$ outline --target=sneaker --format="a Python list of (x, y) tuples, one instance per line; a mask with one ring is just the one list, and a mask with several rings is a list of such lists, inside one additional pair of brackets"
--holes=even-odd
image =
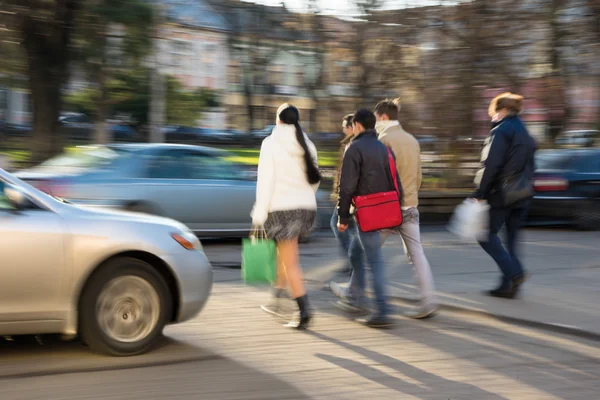
[(268, 303), (263, 305), (261, 305), (261, 309), (265, 312), (272, 315), (279, 317), (283, 317), (284, 316), (283, 309), (281, 302), (282, 303), (281, 299), (275, 298)]
[(347, 299), (349, 296), (349, 292), (348, 288), (343, 286), (338, 283), (332, 281), (329, 286), (332, 293), (337, 297), (343, 299)]
[(347, 299), (338, 301), (334, 304), (337, 308), (343, 311), (351, 314), (364, 315), (368, 315), (370, 311), (368, 308), (357, 302)]
[(438, 305), (431, 305), (425, 306), (420, 308), (416, 310), (410, 310), (403, 312), (403, 315), (409, 318), (416, 319), (428, 319), (434, 317), (437, 313), (439, 309)]
[(393, 321), (389, 317), (378, 315), (373, 315), (370, 317), (365, 319), (357, 320), (366, 326), (371, 328), (382, 329), (390, 328), (394, 326)]

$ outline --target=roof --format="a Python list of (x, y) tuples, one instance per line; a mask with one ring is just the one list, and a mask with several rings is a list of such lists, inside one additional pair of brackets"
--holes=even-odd
[(203, 0), (148, 0), (164, 8), (168, 20), (187, 26), (191, 27), (211, 29), (221, 31), (229, 31), (230, 29), (226, 20), (222, 15), (215, 11), (207, 1)]
[(250, 34), (259, 36), (264, 39), (286, 40), (290, 42), (303, 41), (315, 41), (314, 34), (306, 29), (301, 29), (298, 25), (302, 15), (291, 12), (283, 6), (268, 6), (255, 3), (236, 0), (203, 0), (222, 15), (229, 25), (231, 31), (238, 35)]

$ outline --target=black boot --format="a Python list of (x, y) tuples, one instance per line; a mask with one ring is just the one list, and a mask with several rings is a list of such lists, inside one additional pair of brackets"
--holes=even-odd
[(512, 278), (511, 281), (512, 286), (514, 294), (513, 297), (516, 297), (519, 291), (521, 285), (529, 278), (529, 274), (526, 272), (522, 272), (522, 273)]
[(297, 320), (291, 321), (283, 326), (290, 328), (294, 328), (299, 330), (303, 330), (307, 328), (312, 320), (313, 316), (312, 310), (310, 308), (307, 295), (303, 296), (295, 299), (298, 305), (299, 311), (299, 315)]
[(512, 281), (503, 277), (499, 286), (495, 289), (486, 292), (489, 296), (503, 298), (508, 298), (512, 299), (514, 296), (514, 292), (513, 288)]
[(487, 294), (493, 297), (512, 299), (516, 297), (519, 291), (520, 286), (525, 282), (528, 276), (526, 273), (522, 273), (510, 279), (503, 277), (499, 286), (495, 289), (487, 292)]

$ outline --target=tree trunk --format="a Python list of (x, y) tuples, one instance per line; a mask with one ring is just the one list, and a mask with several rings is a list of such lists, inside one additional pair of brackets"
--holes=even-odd
[(156, 65), (152, 70), (151, 74), (152, 77), (150, 115), (148, 119), (150, 123), (150, 143), (161, 143), (165, 142), (165, 135), (163, 129), (162, 129), (165, 123), (165, 105), (166, 107), (165, 98), (166, 97), (165, 90), (165, 78), (160, 71)]
[(166, 90), (165, 77), (162, 73), (161, 68), (161, 50), (160, 46), (161, 34), (160, 28), (163, 21), (163, 16), (159, 7), (154, 7), (154, 37), (153, 50), (154, 64), (151, 73), (151, 85), (150, 114), (148, 120), (150, 124), (150, 130), (149, 141), (152, 143), (161, 143), (165, 142), (165, 135), (163, 128), (166, 118)]
[(64, 141), (60, 134), (58, 118), (62, 107), (61, 91), (68, 78), (69, 55), (75, 14), (80, 2), (76, 0), (64, 0), (57, 3), (54, 13), (54, 19), (49, 21), (41, 21), (27, 16), (18, 28), (22, 31), (23, 43), (27, 59), (29, 84), (33, 106), (33, 137), (31, 163), (39, 163), (61, 152), (63, 148)]
[(33, 132), (31, 163), (38, 164), (61, 152), (64, 145), (64, 138), (60, 135), (58, 119), (61, 107), (61, 90), (64, 80), (64, 72), (67, 67), (61, 60), (53, 60), (55, 64), (50, 64), (39, 47), (40, 43), (32, 39), (25, 42), (29, 65), (29, 81), (33, 110)]
[[(33, 132), (31, 146), (31, 157), (30, 162), (35, 165), (40, 163), (53, 156), (58, 154), (62, 151), (64, 144), (64, 138), (60, 135), (58, 118), (60, 113), (60, 83), (54, 80), (51, 73), (46, 74), (42, 71), (37, 71), (30, 74), (29, 82), (33, 106)], [(39, 67), (31, 68), (43, 70), (43, 65), (38, 63)]]
[(550, 60), (552, 67), (551, 79), (556, 85), (551, 87), (547, 94), (548, 102), (553, 106), (551, 102), (552, 97), (556, 96), (561, 99), (562, 108), (562, 112), (559, 117), (555, 119), (552, 117), (550, 124), (550, 135), (553, 142), (565, 127), (570, 114), (569, 106), (568, 91), (569, 85), (563, 61), (560, 54), (560, 47), (563, 41), (564, 34), (561, 29), (559, 19), (559, 13), (564, 4), (564, 0), (552, 0), (550, 14), (550, 50), (551, 48)]
[(248, 82), (249, 78), (246, 76), (244, 79), (244, 94), (247, 112), (247, 119), (248, 133), (252, 133), (254, 129), (253, 125), (254, 123), (254, 110), (252, 102), (252, 94), (251, 83)]
[(97, 109), (95, 115), (96, 118), (95, 123), (95, 144), (106, 144), (113, 139), (110, 135), (107, 121), (109, 112), (109, 95), (106, 83), (107, 79), (106, 67), (101, 65), (98, 77), (98, 85), (100, 94), (97, 105)]

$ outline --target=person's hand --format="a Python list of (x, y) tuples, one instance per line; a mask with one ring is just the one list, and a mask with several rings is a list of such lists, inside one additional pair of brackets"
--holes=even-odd
[(339, 232), (344, 233), (348, 228), (348, 224), (344, 224), (338, 223), (337, 226)]

